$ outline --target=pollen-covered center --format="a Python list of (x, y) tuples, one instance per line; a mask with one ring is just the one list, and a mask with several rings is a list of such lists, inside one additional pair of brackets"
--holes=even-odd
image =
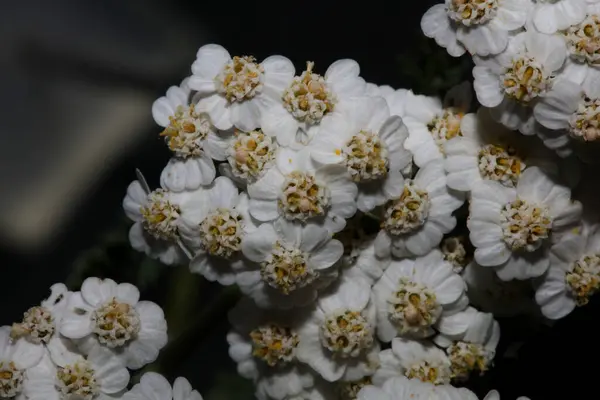
[(429, 288), (404, 277), (400, 279), (397, 290), (387, 299), (388, 307), (388, 318), (396, 327), (400, 334), (421, 334), (426, 333), (429, 329), (438, 319), (442, 312), (441, 306), (437, 301), (436, 296)]
[(311, 124), (319, 123), (324, 116), (333, 111), (337, 98), (330, 90), (325, 80), (322, 76), (312, 72), (314, 66), (314, 62), (308, 62), (306, 70), (299, 76), (294, 77), (290, 87), (285, 90), (282, 98), (284, 107), (299, 121)]
[(262, 176), (264, 172), (270, 168), (274, 163), (275, 157), (275, 153), (277, 146), (275, 141), (271, 137), (266, 135), (260, 129), (249, 132), (237, 132), (235, 139), (229, 149), (228, 161), (235, 176), (252, 183)]
[(460, 111), (453, 108), (446, 108), (442, 115), (436, 117), (427, 125), (428, 129), (439, 149), (443, 152), (443, 147), (446, 142), (451, 139), (458, 136), (462, 136), (462, 133), (460, 129), (462, 117), (465, 115)]
[(380, 140), (379, 135), (375, 132), (361, 130), (358, 134), (354, 135), (341, 151), (352, 180), (356, 182), (362, 182), (382, 179), (387, 175), (389, 162), (387, 149), (384, 143)]
[(515, 60), (511, 66), (507, 68), (502, 76), (503, 87), (506, 95), (511, 98), (520, 102), (526, 103), (530, 102), (550, 89), (551, 83), (551, 78), (545, 73), (542, 65), (533, 58), (529, 57), (523, 57)]
[(62, 400), (93, 400), (100, 392), (99, 385), (94, 375), (95, 372), (88, 362), (83, 360), (74, 364), (63, 367), (58, 367), (56, 385), (58, 390), (61, 394)]
[(140, 210), (143, 217), (143, 226), (145, 230), (157, 239), (162, 240), (173, 241), (177, 239), (178, 235), (178, 228), (177, 223), (180, 212), (180, 207), (172, 203), (169, 198), (170, 192), (163, 189), (158, 189), (148, 194), (146, 205), (142, 206)]
[(523, 249), (524, 251), (531, 252), (536, 250), (542, 245), (543, 241), (549, 237), (552, 226), (552, 220), (548, 208), (543, 205), (529, 203), (523, 200), (518, 199), (505, 205), (501, 212), (501, 226), (503, 230), (504, 241), (513, 251)]
[(340, 400), (356, 400), (360, 391), (366, 386), (372, 386), (372, 380), (370, 376), (366, 376), (360, 380), (350, 381), (338, 381), (338, 391)]
[(302, 288), (310, 284), (319, 276), (318, 272), (313, 270), (307, 263), (307, 255), (297, 248), (289, 247), (282, 243), (277, 241), (273, 247), (271, 254), (267, 261), (261, 263), (261, 275), (263, 280), (270, 286), (280, 291), (285, 294), (288, 294), (295, 290)]
[(242, 216), (235, 210), (220, 208), (209, 214), (200, 224), (200, 238), (205, 250), (211, 255), (226, 258), (230, 258), (241, 249), (242, 233), (243, 233)]
[(443, 385), (450, 384), (451, 378), (451, 372), (449, 367), (441, 362), (420, 361), (413, 364), (405, 370), (405, 376), (410, 379), (416, 379), (436, 385)]
[(446, 0), (447, 12), (451, 19), (466, 26), (472, 26), (486, 23), (496, 16), (498, 8), (498, 4), (500, 0)]
[(469, 258), (465, 246), (465, 238), (457, 236), (458, 237), (448, 237), (443, 240), (440, 246), (444, 259), (452, 264), (453, 269), (455, 273), (460, 273), (466, 267), (469, 262)]
[(386, 205), (382, 222), (382, 226), (389, 234), (398, 236), (415, 231), (423, 225), (428, 217), (430, 202), (428, 193), (418, 188), (412, 181), (408, 180), (405, 184), (404, 189), (399, 199), (390, 200)]
[(52, 337), (55, 331), (54, 319), (50, 311), (44, 307), (38, 306), (37, 307), (33, 307), (24, 313), (24, 317), (22, 322), (13, 324), (11, 331), (11, 336), (13, 339), (24, 338), (35, 344), (48, 343)]
[(105, 303), (93, 312), (92, 319), (94, 326), (93, 331), (97, 336), (100, 343), (112, 348), (123, 346), (129, 341), (135, 338), (140, 330), (140, 318), (136, 309), (132, 306), (126, 303), (120, 303), (114, 298)]
[(0, 398), (5, 399), (13, 398), (21, 392), (24, 379), (24, 371), (18, 369), (12, 361), (2, 360), (0, 363)]
[(481, 374), (485, 373), (488, 369), (494, 357), (494, 351), (486, 349), (483, 345), (459, 341), (453, 343), (446, 351), (451, 363), (451, 373), (453, 379), (464, 380), (468, 378), (471, 372), (477, 371)]
[(566, 44), (572, 58), (580, 62), (588, 64), (592, 66), (600, 66), (600, 16), (593, 14), (589, 14), (579, 25), (574, 25), (566, 29), (563, 33), (566, 39)]
[(366, 318), (359, 311), (343, 310), (327, 316), (321, 327), (320, 334), (321, 342), (324, 347), (336, 355), (343, 357), (356, 357), (360, 355), (364, 349), (369, 348), (373, 343), (373, 332)]
[(271, 323), (259, 327), (253, 330), (250, 334), (252, 340), (253, 352), (253, 356), (262, 360), (272, 367), (279, 365), (284, 365), (294, 360), (295, 350), (298, 345), (299, 341), (298, 335), (291, 329), (287, 327), (283, 327), (275, 323)]
[(576, 111), (571, 116), (569, 120), (569, 132), (573, 138), (585, 141), (597, 141), (600, 137), (600, 99), (594, 99), (586, 98), (581, 102), (580, 102)]
[(585, 305), (589, 302), (590, 297), (600, 290), (600, 256), (595, 254), (591, 255), (585, 255), (573, 263), (571, 271), (566, 273), (566, 277), (565, 277), (568, 289), (579, 307)]
[(488, 144), (482, 147), (479, 152), (478, 159), (478, 167), (480, 174), (483, 179), (494, 180), (499, 182), (508, 187), (515, 187), (521, 172), (524, 168), (524, 164), (518, 156), (515, 148), (508, 146), (504, 147), (497, 145)]
[(330, 203), (330, 192), (326, 186), (320, 182), (311, 174), (298, 171), (294, 171), (286, 176), (279, 197), (278, 202), (279, 210), (284, 217), (289, 220), (299, 220), (305, 222), (307, 219), (324, 215), (329, 207)]
[(204, 116), (196, 113), (194, 104), (188, 107), (180, 106), (179, 105), (174, 115), (169, 117), (169, 124), (160, 134), (165, 140), (169, 148), (177, 157), (184, 158), (200, 156), (203, 150), (203, 143), (211, 129), (210, 121)]
[(257, 63), (255, 58), (251, 56), (236, 56), (224, 66), (222, 70), (215, 79), (217, 90), (222, 95), (231, 103), (244, 101), (252, 98), (261, 92), (263, 84), (264, 69), (262, 65)]

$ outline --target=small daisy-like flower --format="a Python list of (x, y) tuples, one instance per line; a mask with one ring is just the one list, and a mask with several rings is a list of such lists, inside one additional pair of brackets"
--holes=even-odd
[(371, 386), (364, 387), (358, 394), (357, 400), (404, 400), (427, 399), (448, 399), (477, 400), (477, 395), (464, 388), (456, 388), (450, 385), (437, 386), (427, 382), (423, 382), (417, 379), (410, 379), (403, 376), (401, 377), (393, 377), (387, 380), (381, 387)]
[(174, 381), (173, 386), (160, 374), (153, 372), (147, 372), (141, 378), (139, 383), (133, 386), (133, 388), (123, 396), (123, 400), (203, 400), (201, 394), (194, 390), (186, 378), (179, 377)]
[(357, 186), (351, 179), (345, 167), (338, 165), (329, 165), (315, 169), (310, 158), (310, 147), (298, 152), (288, 149), (281, 149), (278, 154), (277, 168), (272, 168), (265, 174), (263, 178), (248, 187), (248, 192), (250, 199), (250, 214), (259, 221), (266, 222), (282, 219), (289, 221), (305, 223), (309, 222), (322, 224), (334, 233), (344, 228), (346, 219), (352, 217), (356, 211)]
[(439, 346), (444, 348), (450, 361), (451, 378), (455, 381), (463, 381), (468, 379), (471, 373), (483, 374), (491, 367), (500, 337), (500, 327), (491, 314), (480, 312), (470, 307), (465, 310), (448, 317), (444, 322), (445, 333), (437, 335), (433, 340)]
[(579, 222), (582, 210), (580, 202), (570, 200), (570, 189), (559, 184), (537, 167), (530, 167), (522, 174), (516, 188), (509, 188), (493, 181), (483, 181), (471, 191), (470, 216), (467, 223), (470, 233), (470, 240), (476, 248), (474, 256), (476, 262), (482, 266), (495, 267), (499, 278), (505, 281), (516, 279), (522, 280), (542, 275), (547, 270), (549, 263), (547, 251), (550, 244)]
[(527, 166), (534, 165), (541, 166), (546, 170), (557, 172), (556, 161), (552, 153), (540, 145), (535, 138), (525, 137), (510, 131), (506, 127), (492, 120), (488, 109), (480, 108), (476, 114), (468, 114), (463, 117), (461, 125), (462, 136), (451, 139), (444, 146), (446, 157), (444, 164), (447, 174), (447, 183), (450, 188), (464, 192), (468, 192), (485, 180), (496, 181), (507, 187), (514, 187)]
[(25, 388), (25, 392), (29, 400), (106, 400), (121, 399), (130, 378), (129, 372), (112, 352), (104, 348), (96, 348), (86, 358), (68, 348), (64, 347), (61, 353), (61, 358), (54, 362), (49, 357), (45, 356), (38, 365), (28, 372), (28, 383)]
[(537, 307), (533, 299), (533, 289), (530, 281), (522, 281), (516, 280), (506, 281), (502, 281), (493, 269), (480, 266), (473, 260), (463, 271), (462, 276), (466, 283), (470, 303), (485, 312), (491, 313), (496, 316), (501, 317), (511, 317), (519, 315), (530, 315), (536, 312)]
[(555, 320), (565, 317), (577, 307), (586, 305), (592, 296), (600, 290), (600, 231), (597, 225), (590, 226), (586, 224), (581, 232), (571, 232), (550, 248), (550, 268), (537, 284), (536, 301), (540, 306), (543, 314), (548, 318)]
[(463, 117), (469, 111), (472, 97), (470, 82), (465, 82), (450, 89), (446, 95), (443, 103), (436, 98), (408, 93), (403, 120), (409, 130), (409, 136), (404, 146), (414, 154), (414, 161), (417, 166), (421, 167), (433, 160), (440, 160), (444, 158), (444, 144), (452, 138), (462, 136), (461, 127), (461, 121)]
[(243, 298), (229, 314), (229, 319), (234, 329), (228, 333), (227, 338), (229, 345), (229, 354), (237, 364), (237, 369), (241, 376), (252, 380), (256, 387), (258, 393), (263, 395), (259, 398), (268, 399), (275, 398), (279, 399), (298, 396), (303, 392), (311, 389), (314, 385), (313, 375), (306, 369), (299, 365), (296, 355), (300, 340), (297, 328), (310, 310), (295, 310), (293, 314), (286, 311), (274, 310), (261, 310), (248, 298)]
[(408, 132), (399, 116), (390, 117), (388, 106), (382, 97), (356, 97), (340, 108), (341, 112), (333, 116), (321, 125), (320, 133), (310, 145), (310, 154), (316, 162), (326, 165), (340, 165), (346, 168), (351, 178), (358, 186), (357, 208), (362, 211), (369, 211), (392, 198), (400, 196), (403, 181), (402, 172), (411, 162), (411, 154), (404, 147)]
[(309, 365), (327, 381), (332, 382), (340, 380), (349, 381), (354, 381), (372, 373), (378, 365), (377, 356), (379, 352), (379, 345), (374, 336), (376, 327), (376, 312), (374, 303), (370, 302), (370, 286), (361, 280), (343, 279), (330, 292), (319, 298), (316, 307), (299, 328), (299, 344), (297, 350), (297, 356), (299, 360)]
[(535, 28), (542, 33), (547, 34), (553, 34), (559, 31), (565, 30), (571, 26), (581, 23), (587, 15), (588, 4), (598, 0), (534, 0), (535, 5), (532, 11), (532, 22)]
[(219, 176), (207, 190), (206, 201), (200, 204), (195, 213), (182, 224), (180, 231), (186, 246), (193, 252), (194, 256), (190, 264), (190, 271), (203, 275), (209, 281), (217, 281), (224, 285), (230, 285), (235, 283), (235, 274), (244, 268), (247, 262), (241, 252), (242, 241), (245, 236), (252, 233), (256, 228), (253, 221), (248, 212), (248, 198), (245, 193), (239, 194), (237, 186), (228, 178)]
[(382, 258), (389, 256), (390, 252), (397, 257), (418, 256), (425, 255), (440, 244), (444, 234), (448, 233), (456, 226), (456, 219), (451, 213), (463, 204), (463, 199), (451, 193), (446, 184), (446, 177), (442, 161), (432, 161), (419, 170), (414, 179), (404, 181), (401, 195), (388, 201), (384, 206), (381, 228), (375, 243), (376, 255)]
[(389, 342), (398, 335), (416, 338), (422, 338), (434, 335), (433, 328), (441, 323), (448, 315), (464, 309), (465, 285), (461, 277), (453, 272), (451, 266), (444, 261), (439, 251), (432, 251), (427, 256), (415, 259), (393, 260), (380, 279), (373, 287), (373, 299), (377, 307), (377, 333), (380, 340), (384, 342)]
[(435, 39), (436, 43), (447, 50), (451, 56), (458, 57), (462, 55), (467, 51), (471, 54), (485, 56), (498, 54), (505, 50), (508, 44), (511, 31), (517, 30), (525, 25), (531, 5), (531, 1), (515, 0), (445, 0), (444, 4), (438, 4), (430, 8), (423, 16), (421, 22), (421, 29), (426, 36)]
[(196, 60), (192, 66), (192, 75), (188, 83), (191, 88), (197, 90), (199, 99), (196, 108), (196, 112), (208, 114), (213, 125), (220, 130), (228, 130), (234, 126), (242, 131), (252, 131), (260, 126), (260, 119), (265, 110), (267, 103), (279, 98), (286, 88), (286, 84), (294, 75), (295, 69), (290, 60), (281, 56), (270, 56), (261, 63), (251, 56), (236, 56), (232, 58), (226, 49), (216, 44), (209, 44), (200, 48), (197, 53)]
[(315, 300), (318, 290), (328, 286), (337, 276), (338, 272), (336, 264), (343, 254), (343, 244), (337, 240), (332, 239), (331, 233), (326, 229), (313, 224), (303, 225), (280, 219), (272, 224), (263, 224), (251, 235), (246, 236), (242, 242), (242, 252), (250, 260), (259, 264), (257, 269), (242, 272), (237, 275), (237, 282), (243, 292), (253, 298), (261, 308), (288, 308), (306, 305)]
[(199, 186), (211, 184), (216, 172), (212, 159), (222, 161), (226, 159), (227, 133), (217, 134), (207, 115), (197, 112), (191, 97), (191, 91), (188, 85), (189, 78), (186, 78), (179, 87), (174, 85), (168, 89), (166, 96), (160, 98), (155, 101), (152, 108), (153, 117), (158, 125), (165, 129), (160, 133), (173, 155), (161, 175), (161, 186), (177, 193), (186, 190), (196, 190)]
[(11, 327), (4, 326), (0, 328), (0, 398), (5, 399), (26, 400), (25, 392), (25, 388), (30, 385), (31, 376), (30, 371), (38, 365), (46, 354), (44, 351), (39, 351), (39, 347), (30, 341), (23, 339), (13, 340), (11, 337)]
[(151, 192), (143, 177), (139, 174), (140, 180), (133, 181), (129, 186), (123, 202), (123, 207), (126, 214), (134, 223), (129, 232), (129, 239), (132, 246), (135, 250), (146, 253), (149, 257), (156, 258), (168, 265), (179, 264), (187, 262), (188, 256), (181, 240), (180, 228), (187, 217), (191, 217), (206, 201), (207, 191), (201, 187), (194, 191), (173, 192), (161, 187)]
[(380, 365), (373, 377), (373, 383), (379, 387), (389, 378), (400, 376), (405, 376), (410, 379), (416, 379), (436, 385), (446, 385), (450, 384), (451, 376), (450, 361), (444, 351), (427, 342), (400, 338), (394, 338), (391, 343), (392, 348), (381, 351), (380, 356)]
[(299, 76), (289, 77), (281, 82), (286, 88), (276, 102), (271, 103), (269, 107), (262, 115), (260, 126), (266, 134), (277, 138), (278, 143), (285, 147), (307, 145), (318, 131), (320, 124), (331, 116), (338, 112), (338, 108), (351, 97), (364, 95), (366, 90), (366, 82), (359, 77), (360, 69), (359, 64), (352, 60), (346, 59), (334, 62), (327, 70), (323, 77), (313, 71), (314, 63), (308, 61), (306, 70)]
[(511, 38), (509, 46), (503, 53), (489, 59), (473, 58), (476, 65), (473, 70), (475, 91), (479, 101), (483, 106), (491, 108), (491, 112), (494, 119), (513, 130), (518, 129), (525, 134), (532, 134), (532, 108), (541, 97), (545, 96), (552, 87), (555, 73), (563, 66), (567, 53), (564, 41), (560, 37), (541, 34), (533, 31), (525, 31)]
[(126, 283), (118, 284), (111, 279), (88, 278), (83, 282), (80, 292), (75, 292), (70, 296), (67, 308), (62, 321), (61, 332), (65, 337), (73, 339), (84, 339), (82, 346), (91, 352), (96, 348), (107, 348), (113, 351), (129, 369), (138, 369), (156, 359), (160, 349), (167, 344), (167, 326), (162, 309), (153, 302), (145, 301), (139, 301), (139, 290), (133, 285)]

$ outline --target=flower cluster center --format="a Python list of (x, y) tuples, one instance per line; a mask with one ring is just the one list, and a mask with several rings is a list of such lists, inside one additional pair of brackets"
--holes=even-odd
[(452, 264), (453, 269), (455, 273), (460, 273), (466, 267), (469, 262), (469, 258), (466, 249), (464, 245), (465, 239), (464, 237), (456, 237), (452, 236), (444, 239), (441, 244), (440, 248), (442, 252), (444, 259)]
[(170, 202), (169, 195), (171, 193), (163, 189), (158, 189), (147, 195), (147, 204), (141, 207), (141, 211), (143, 218), (143, 225), (146, 231), (157, 239), (162, 240), (173, 241), (177, 239), (179, 233), (177, 224), (180, 213), (180, 208), (176, 205)]
[(499, 0), (446, 0), (447, 10), (448, 14), (451, 19), (468, 27), (483, 24), (489, 21), (496, 16), (499, 4)]
[(239, 102), (253, 98), (262, 91), (263, 83), (264, 69), (262, 65), (257, 63), (255, 58), (251, 56), (236, 56), (223, 67), (223, 69), (215, 79), (217, 86), (217, 91), (225, 97), (230, 103)]
[(380, 139), (377, 133), (369, 131), (361, 130), (358, 134), (354, 135), (341, 151), (344, 157), (347, 168), (353, 181), (358, 182), (362, 182), (376, 180), (384, 178), (388, 172), (388, 152), (386, 146)]
[(440, 362), (420, 361), (410, 366), (405, 372), (405, 376), (410, 379), (418, 379), (424, 382), (428, 382), (435, 385), (443, 385), (450, 384), (451, 376), (450, 368)]
[(382, 227), (389, 233), (397, 236), (409, 233), (415, 231), (423, 225), (428, 217), (430, 202), (428, 193), (416, 187), (412, 181), (406, 181), (403, 192), (399, 198), (394, 200), (390, 200), (386, 206), (382, 223)]
[(549, 237), (552, 225), (552, 219), (546, 206), (529, 203), (523, 200), (518, 199), (505, 205), (501, 213), (502, 220), (501, 225), (505, 242), (513, 251), (522, 249), (528, 252), (536, 251), (542, 245), (543, 241)]
[(330, 203), (330, 192), (326, 186), (316, 180), (314, 175), (298, 171), (294, 171), (286, 176), (282, 188), (278, 201), (279, 210), (287, 220), (299, 220), (305, 222), (307, 219), (325, 215)]
[(471, 372), (478, 371), (482, 374), (487, 371), (494, 357), (494, 352), (479, 344), (470, 343), (459, 341), (454, 343), (446, 350), (451, 363), (451, 368), (452, 378), (459, 380), (464, 380), (468, 378)]
[(571, 116), (569, 122), (570, 127), (569, 131), (572, 137), (585, 141), (597, 141), (600, 137), (600, 99), (594, 99), (586, 98), (581, 102), (580, 102), (576, 111)]
[(372, 385), (372, 380), (370, 376), (366, 376), (360, 380), (344, 382), (339, 380), (338, 392), (340, 400), (356, 400), (358, 397), (358, 393), (366, 386)]
[(242, 217), (236, 210), (224, 209), (220, 208), (208, 215), (200, 224), (200, 230), (199, 235), (205, 250), (211, 255), (226, 258), (230, 258), (236, 253), (241, 250), (242, 233), (243, 233)]
[(594, 14), (590, 14), (580, 24), (569, 27), (563, 33), (566, 38), (566, 43), (572, 58), (580, 62), (589, 64), (591, 66), (600, 66), (600, 16)]
[(458, 110), (451, 108), (447, 108), (442, 115), (434, 118), (427, 126), (429, 131), (440, 150), (443, 151), (443, 147), (446, 142), (451, 139), (458, 136), (463, 136), (460, 128), (463, 115), (463, 113)]
[(442, 309), (436, 298), (435, 294), (428, 288), (407, 278), (401, 278), (396, 292), (387, 300), (388, 304), (388, 313), (390, 321), (395, 325), (400, 334), (417, 334), (426, 332), (438, 319), (441, 315)]
[(92, 400), (100, 393), (99, 389), (99, 385), (94, 375), (95, 371), (91, 367), (85, 360), (74, 364), (63, 367), (59, 367), (57, 373), (57, 381), (56, 385), (62, 396), (62, 400)]
[(370, 347), (373, 342), (373, 332), (367, 320), (360, 312), (349, 310), (344, 310), (328, 316), (321, 327), (321, 342), (323, 346), (336, 355), (343, 357), (356, 357), (361, 354), (363, 350)]
[(482, 178), (497, 181), (508, 187), (514, 187), (516, 184), (524, 166), (521, 160), (516, 153), (516, 149), (510, 146), (505, 147), (489, 144), (482, 147), (479, 152), (478, 161), (478, 167)]
[(260, 129), (246, 133), (237, 131), (235, 140), (229, 150), (228, 161), (235, 176), (249, 182), (253, 182), (262, 176), (264, 172), (270, 168), (274, 163), (275, 158), (276, 144), (271, 137), (267, 136)]
[(528, 103), (549, 90), (551, 85), (551, 78), (545, 73), (542, 65), (533, 58), (529, 57), (522, 57), (515, 60), (511, 66), (505, 70), (502, 78), (505, 94), (509, 97), (523, 103)]
[(111, 348), (120, 347), (136, 337), (140, 330), (140, 318), (136, 309), (132, 306), (126, 303), (121, 303), (113, 298), (94, 311), (92, 318), (94, 325), (93, 332), (97, 335), (99, 342)]
[(184, 158), (199, 156), (202, 154), (203, 147), (203, 143), (211, 129), (210, 121), (205, 117), (196, 113), (194, 104), (187, 107), (179, 106), (173, 116), (169, 117), (170, 123), (160, 134), (165, 140), (169, 148), (177, 157)]
[(566, 277), (565, 277), (568, 288), (576, 301), (577, 305), (581, 306), (586, 305), (589, 301), (590, 297), (600, 290), (600, 256), (595, 254), (591, 255), (586, 255), (574, 262), (571, 271), (566, 273)]
[(259, 327), (253, 330), (250, 334), (252, 340), (253, 350), (253, 356), (262, 360), (272, 367), (279, 365), (284, 365), (294, 360), (295, 350), (299, 342), (298, 335), (291, 329), (287, 327), (283, 327), (275, 323), (271, 323)]
[(277, 241), (273, 247), (271, 255), (269, 259), (261, 264), (261, 275), (263, 280), (270, 286), (281, 291), (283, 294), (288, 294), (295, 290), (305, 287), (314, 281), (318, 276), (318, 272), (314, 271), (307, 263), (307, 256), (300, 249), (289, 247)]
[(24, 379), (24, 371), (17, 369), (13, 361), (0, 361), (0, 398), (5, 399), (16, 397), (21, 392)]

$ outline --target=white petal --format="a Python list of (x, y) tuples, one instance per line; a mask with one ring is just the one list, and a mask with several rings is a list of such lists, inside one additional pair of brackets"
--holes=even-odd
[(504, 96), (503, 92), (501, 90), (498, 78), (489, 68), (481, 66), (476, 66), (473, 68), (474, 86), (477, 98), (481, 104), (487, 107), (495, 107), (502, 103)]
[(105, 280), (93, 277), (92, 278), (88, 278), (82, 283), (81, 290), (81, 294), (84, 300), (93, 307), (98, 307), (100, 306), (117, 295), (117, 291), (118, 285), (111, 279), (103, 279)]
[(237, 128), (245, 132), (249, 132), (259, 127), (260, 125), (261, 112), (259, 104), (259, 99), (253, 99), (251, 100), (246, 100), (242, 102), (235, 102), (230, 105), (230, 113), (231, 123)]
[(527, 49), (530, 54), (543, 65), (547, 71), (555, 71), (561, 68), (565, 61), (566, 55), (567, 54), (565, 42), (560, 36), (550, 36), (531, 31), (528, 31), (525, 37)]
[(145, 204), (147, 200), (147, 195), (138, 180), (134, 181), (128, 186), (127, 193), (123, 201), (123, 207), (126, 215), (133, 221), (140, 221), (142, 218), (141, 212), (140, 210), (141, 206)]
[(139, 301), (140, 293), (137, 287), (131, 284), (127, 283), (122, 283), (117, 286), (116, 297), (119, 301), (124, 302), (131, 305), (135, 305)]
[(130, 376), (128, 370), (122, 365), (120, 361), (109, 349), (102, 347), (98, 347), (89, 355), (88, 360), (91, 363), (94, 370), (94, 376), (99, 382), (101, 391), (108, 394), (116, 393), (124, 389), (128, 384)]
[(242, 242), (242, 250), (245, 256), (252, 261), (261, 262), (265, 260), (271, 253), (273, 246), (278, 239), (278, 237), (272, 225), (268, 224), (262, 224), (253, 235), (245, 236)]
[(143, 375), (140, 381), (141, 390), (144, 394), (148, 400), (168, 400), (172, 399), (173, 395), (171, 386), (167, 380), (161, 375), (157, 373), (152, 372), (148, 372)]
[(276, 137), (279, 144), (283, 146), (289, 146), (295, 139), (299, 126), (298, 122), (281, 104), (277, 103), (270, 108), (264, 111), (261, 116), (260, 125), (264, 133), (272, 137)]
[(233, 125), (231, 114), (231, 112), (228, 101), (223, 97), (217, 94), (216, 94), (200, 99), (196, 106), (196, 111), (199, 113), (207, 113), (209, 116), (212, 123), (217, 129), (225, 131), (231, 129)]
[(552, 90), (546, 96), (542, 97), (534, 109), (534, 115), (537, 121), (541, 124), (550, 129), (566, 129), (569, 125), (569, 120), (571, 116), (576, 110), (579, 103), (583, 98), (584, 93), (580, 86), (567, 80), (560, 80), (554, 84)]
[[(213, 80), (221, 71), (225, 64), (231, 60), (231, 57), (227, 50), (221, 46), (216, 44), (208, 44), (203, 46), (198, 50), (195, 61), (192, 66), (192, 71), (194, 75), (205, 80)], [(195, 89), (192, 78), (189, 83), (191, 88)]]
[(76, 292), (71, 296), (70, 296), (67, 308), (68, 311), (64, 314), (61, 322), (60, 333), (69, 338), (76, 339), (83, 338), (92, 332), (93, 326), (90, 313), (91, 313), (92, 309), (83, 299), (81, 292)]
[(308, 262), (313, 269), (318, 270), (325, 269), (330, 267), (336, 263), (341, 257), (343, 253), (344, 249), (343, 245), (340, 241), (336, 240), (331, 240), (325, 245), (316, 250), (311, 254)]
[(509, 35), (507, 31), (494, 24), (483, 24), (469, 28), (460, 26), (457, 31), (457, 38), (465, 47), (470, 53), (485, 56), (498, 54), (506, 49), (509, 41)]

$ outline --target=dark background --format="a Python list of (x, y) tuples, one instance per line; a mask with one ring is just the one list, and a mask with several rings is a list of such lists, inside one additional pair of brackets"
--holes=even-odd
[[(170, 1), (54, 1), (0, 2), (0, 89), (0, 130), (1, 234), (3, 302), (0, 324), (9, 324), (21, 318), (22, 312), (45, 297), (50, 284), (67, 281), (75, 289), (86, 276), (97, 275), (136, 283), (143, 289), (143, 296), (163, 305), (177, 340), (160, 360), (157, 368), (171, 378), (184, 374), (209, 399), (252, 399), (248, 384), (235, 376), (235, 369), (227, 354), (225, 313), (235, 297), (185, 270), (159, 266), (130, 250), (126, 241), (127, 225), (120, 204), (137, 166), (145, 173), (151, 185), (157, 185), (159, 173), (169, 157), (151, 117), (151, 102), (190, 73), (189, 69), (198, 47), (215, 41), (234, 54), (251, 54), (261, 59), (273, 54), (287, 55), (301, 71), (307, 60), (314, 61), (318, 72), (324, 73), (328, 65), (339, 58), (353, 58), (360, 63), (363, 77), (369, 82), (413, 89), (418, 93), (437, 94), (470, 75), (469, 59), (454, 60), (420, 34), (420, 17), (435, 1), (306, 2)], [(533, 399), (558, 398), (562, 392), (574, 398), (590, 393), (599, 353), (595, 332), (598, 306), (593, 303), (550, 328), (520, 321), (502, 321), (504, 332), (495, 369), (470, 384), (481, 398), (490, 389), (497, 388), (506, 400), (525, 394)], [(524, 340), (518, 359), (502, 357), (511, 342)], [(208, 307), (217, 311), (203, 314)]]

